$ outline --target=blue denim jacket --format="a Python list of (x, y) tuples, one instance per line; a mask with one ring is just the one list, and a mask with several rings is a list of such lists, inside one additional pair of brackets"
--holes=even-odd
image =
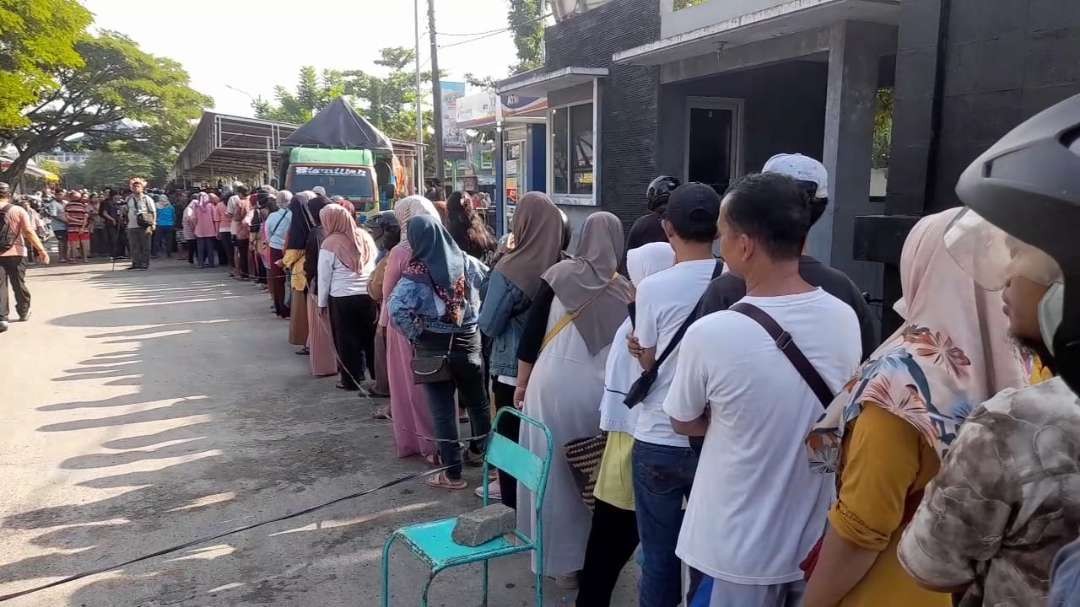
[(425, 331), (444, 334), (470, 332), (476, 329), (478, 311), (480, 307), (480, 290), (489, 270), (483, 263), (470, 256), (466, 256), (466, 278), (471, 288), (464, 307), (462, 325), (458, 326), (446, 323), (441, 320), (445, 307), (435, 294), (431, 286), (403, 278), (397, 282), (389, 299), (389, 314), (395, 324), (410, 341), (414, 341)]
[(500, 272), (491, 272), (486, 295), (480, 310), (479, 327), (483, 334), (493, 339), (489, 365), (491, 375), (516, 377), (518, 365), (517, 352), (519, 342), (525, 327), (531, 302), (521, 289), (511, 282)]

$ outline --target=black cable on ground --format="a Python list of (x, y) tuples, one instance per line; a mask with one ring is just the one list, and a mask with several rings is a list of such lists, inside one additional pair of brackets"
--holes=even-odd
[(143, 561), (182, 550), (197, 545), (238, 533), (305, 515), (345, 501), (361, 497), (404, 483), (448, 470), (452, 466), (444, 466), (439, 468), (428, 470), (398, 478), (373, 488), (351, 494), (289, 514), (239, 527), (213, 535), (200, 538), (122, 562), (73, 575), (42, 585), (25, 590), (0, 596), (0, 602), (4, 602), (88, 577), (96, 575)]

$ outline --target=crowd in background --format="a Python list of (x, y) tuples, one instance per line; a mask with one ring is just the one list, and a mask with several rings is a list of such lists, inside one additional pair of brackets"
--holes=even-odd
[[(426, 479), (432, 488), (454, 491), (468, 489), (464, 468), (481, 464), (489, 432), (496, 432), (543, 457), (546, 434), (509, 420), (492, 429), (495, 412), (511, 406), (546, 425), (557, 446), (544, 503), (504, 471), (474, 487), (516, 509), (519, 529), (543, 536), (544, 556), (531, 567), (578, 591), (578, 607), (608, 605), (621, 571), (640, 548), (640, 606), (761, 606), (1043, 605), (1048, 597), (1052, 559), (1080, 533), (1080, 412), (1076, 395), (1055, 373), (1052, 335), (1063, 319), (1063, 271), (1047, 253), (1011, 237), (994, 285), (970, 269), (985, 265), (986, 247), (963, 245), (982, 220), (962, 208), (923, 217), (907, 237), (901, 258), (900, 330), (879, 340), (872, 310), (849, 277), (805, 253), (808, 232), (828, 206), (828, 175), (819, 161), (797, 154), (780, 154), (720, 195), (708, 186), (661, 176), (648, 187), (649, 213), (633, 226), (627, 247), (621, 220), (603, 210), (587, 216), (572, 251), (568, 217), (543, 193), (529, 192), (519, 200), (508, 237), (498, 242), (466, 193), (454, 192), (439, 206), (424, 196), (408, 196), (360, 226), (352, 203), (319, 190), (296, 192), (244, 186), (193, 192), (175, 205), (155, 193), (144, 211), (142, 185), (133, 180), (130, 194), (57, 192), (23, 200), (33, 232), (57, 236), (61, 262), (79, 263), (96, 254), (131, 255), (135, 269), (181, 245), (192, 267), (226, 267), (234, 279), (264, 283), (275, 315), (288, 320), (287, 339), (308, 360), (312, 376), (338, 375), (337, 389), (390, 399), (371, 414), (391, 421), (397, 457), (420, 456), (439, 471)], [(586, 466), (566, 453), (584, 441), (593, 445), (594, 461)]]

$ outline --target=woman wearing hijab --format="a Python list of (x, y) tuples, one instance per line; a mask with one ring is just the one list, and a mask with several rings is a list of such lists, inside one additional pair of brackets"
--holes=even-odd
[[(196, 220), (195, 209), (196, 211), (197, 194), (193, 194), (191, 199), (184, 207), (181, 213), (181, 217), (182, 237), (187, 254), (189, 264), (194, 265), (197, 247), (197, 238), (195, 230)], [(215, 232), (215, 239), (217, 235)]]
[(291, 291), (290, 310), (289, 343), (303, 347), (296, 353), (305, 355), (310, 353), (307, 342), (309, 332), (306, 294), (308, 283), (304, 270), (306, 250), (311, 229), (315, 224), (315, 219), (308, 205), (309, 201), (315, 197), (312, 191), (303, 191), (294, 195), (289, 205), (291, 220), (287, 234), (282, 262), (282, 267), (288, 271), (290, 276), (289, 287)]
[[(630, 387), (640, 375), (641, 366), (625, 347), (610, 348), (605, 367), (605, 388), (600, 404), (600, 429), (608, 434), (594, 490), (595, 503), (576, 604), (585, 607), (606, 607), (622, 570), (633, 555), (639, 542), (632, 481), (631, 456), (638, 408), (630, 409), (623, 402)], [(626, 265), (630, 279), (636, 287), (645, 277), (672, 267), (675, 261), (675, 252), (668, 242), (653, 242), (628, 251)], [(623, 344), (632, 330), (631, 312), (616, 332), (612, 343)]]
[[(632, 285), (617, 273), (624, 240), (622, 224), (616, 216), (606, 211), (590, 215), (583, 226), (576, 256), (557, 263), (544, 273), (518, 348), (518, 373), (514, 401), (528, 415), (547, 425), (556, 446), (577, 439), (598, 434), (600, 418), (598, 405), (604, 394), (606, 360), (616, 332), (628, 315), (627, 305), (632, 299)], [(557, 577), (564, 585), (572, 585), (583, 565), (591, 518), (563, 454), (556, 448), (543, 505), (544, 574)], [(518, 487), (518, 527), (531, 536), (537, 528), (532, 494), (522, 487)], [(543, 457), (547, 439), (529, 425), (521, 434), (520, 445)], [(533, 571), (537, 570), (534, 556)]]
[(308, 235), (302, 269), (308, 284), (305, 303), (307, 314), (308, 332), (307, 347), (311, 372), (313, 376), (320, 377), (338, 374), (338, 368), (334, 338), (329, 316), (321, 313), (318, 301), (318, 262), (325, 234), (321, 221), (321, 212), (329, 203), (325, 197), (316, 196), (305, 205), (314, 220)]
[(196, 246), (197, 254), (197, 267), (202, 268), (215, 268), (215, 242), (218, 236), (217, 211), (209, 196), (205, 193), (198, 193), (188, 205), (194, 207), (194, 234), (197, 242)]
[(289, 318), (289, 308), (285, 301), (286, 284), (283, 263), (285, 244), (291, 225), (292, 213), (289, 207), (293, 197), (292, 191), (282, 190), (276, 193), (276, 210), (268, 216), (264, 226), (265, 236), (269, 249), (268, 278), (269, 287), (276, 316), (283, 318)]
[(960, 427), (974, 407), (1002, 389), (1026, 384), (1024, 365), (1007, 333), (1008, 322), (1000, 304), (1000, 294), (982, 290), (947, 251), (944, 234), (960, 208), (922, 218), (906, 239), (900, 262), (902, 298), (895, 307), (906, 323), (872, 354), (832, 403), (806, 439), (812, 467), (826, 473), (838, 473), (838, 499), (828, 514), (829, 526), (813, 567), (806, 593), (806, 606), (865, 606), (952, 605), (950, 596), (921, 589), (902, 567), (897, 559), (897, 543), (920, 501), (925, 486), (935, 476)]
[[(393, 247), (387, 257), (382, 289), (382, 305), (379, 322), (380, 330), (385, 333), (387, 348), (386, 358), (390, 393), (390, 407), (397, 457), (406, 457), (421, 453), (432, 466), (438, 463), (435, 445), (430, 439), (434, 434), (431, 417), (423, 387), (414, 384), (411, 368), (413, 357), (413, 347), (406, 335), (390, 321), (389, 308), (389, 299), (414, 255), (407, 238), (401, 238), (400, 242)], [(437, 211), (428, 199), (413, 195), (397, 201), (393, 211), (401, 233), (405, 232), (408, 223), (417, 216), (438, 217)]]
[(441, 359), (443, 368), (449, 371), (449, 380), (423, 383), (435, 431), (441, 462), (450, 468), (427, 479), (429, 486), (451, 490), (466, 489), (468, 484), (462, 479), (462, 455), (459, 440), (458, 404), (455, 400), (455, 390), (461, 406), (468, 411), (473, 438), (468, 449), (470, 461), (479, 462), (482, 457), (490, 422), (483, 368), (480, 333), (477, 324), (480, 301), (480, 287), (488, 271), (481, 262), (461, 251), (451, 236), (435, 217), (417, 216), (408, 221), (405, 232), (413, 255), (387, 304), (395, 325), (415, 345), (417, 357)]
[(374, 333), (376, 321), (375, 305), (368, 293), (368, 281), (375, 264), (376, 246), (370, 235), (357, 227), (350, 212), (339, 204), (329, 204), (320, 211), (321, 222), (325, 235), (319, 252), (317, 285), (319, 314), (329, 314), (334, 342), (337, 351), (340, 380), (338, 388), (350, 391), (363, 390), (361, 383), (366, 374), (374, 376)]
[[(512, 235), (515, 246), (513, 250), (502, 256), (492, 272), (480, 313), (479, 326), (484, 335), (492, 339), (489, 369), (492, 379), (492, 393), (496, 409), (514, 406), (513, 395), (518, 369), (517, 351), (532, 301), (541, 285), (541, 275), (561, 259), (562, 223), (560, 212), (546, 195), (540, 192), (527, 192), (518, 203), (513, 220)], [(516, 507), (516, 481), (509, 475), (500, 471), (498, 481), (489, 486), (489, 496), (512, 508)], [(515, 442), (518, 438), (519, 421), (517, 417), (505, 416), (496, 431)]]
[[(370, 278), (368, 291), (375, 302), (380, 316), (383, 305), (383, 285), (389, 258), (389, 251), (400, 242), (400, 227), (393, 211), (382, 211), (367, 224), (378, 249), (375, 268)], [(370, 391), (374, 397), (390, 397), (390, 388), (387, 367), (387, 343), (385, 327), (378, 324), (375, 337), (375, 377)], [(373, 414), (378, 419), (390, 419), (390, 406), (383, 406)]]

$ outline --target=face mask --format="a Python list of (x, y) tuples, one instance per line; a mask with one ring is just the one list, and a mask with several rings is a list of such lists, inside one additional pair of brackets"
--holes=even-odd
[(1064, 303), (1064, 284), (1056, 281), (1049, 289), (1040, 301), (1038, 309), (1038, 319), (1043, 341), (1053, 355), (1054, 341), (1054, 336), (1063, 321)]

